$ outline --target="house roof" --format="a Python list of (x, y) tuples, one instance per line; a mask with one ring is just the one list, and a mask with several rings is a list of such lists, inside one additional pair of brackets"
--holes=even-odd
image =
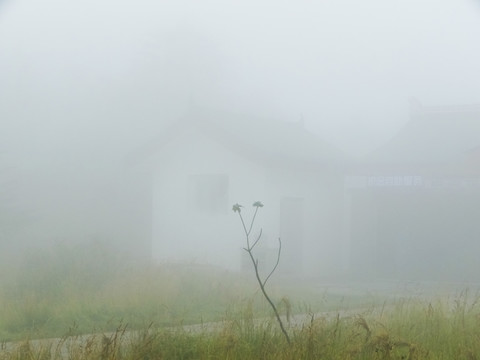
[(221, 144), (227, 148), (263, 165), (284, 166), (336, 166), (344, 164), (347, 160), (347, 156), (340, 150), (326, 142), (321, 140), (304, 128), (302, 122), (286, 122), (218, 111), (194, 107), (135, 155), (137, 159), (147, 158), (160, 151), (164, 145), (187, 129), (195, 128), (215, 141)]
[(367, 161), (371, 163), (408, 164), (424, 165), (447, 164), (462, 161), (474, 149), (480, 147), (480, 105), (424, 107), (416, 100), (412, 98), (411, 103), (410, 121), (385, 145), (369, 155)]

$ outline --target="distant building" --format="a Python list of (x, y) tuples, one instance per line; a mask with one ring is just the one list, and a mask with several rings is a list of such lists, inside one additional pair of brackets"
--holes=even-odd
[(305, 130), (302, 122), (287, 123), (194, 108), (135, 156), (136, 167), (150, 173), (151, 223), (151, 248), (154, 261), (185, 261), (211, 264), (237, 269), (242, 268), (242, 256), (245, 240), (238, 215), (232, 212), (232, 205), (237, 202), (245, 206), (242, 212), (247, 222), (253, 214), (252, 202), (259, 200), (266, 206), (258, 213), (255, 229), (263, 228), (262, 240), (257, 252), (261, 263), (273, 265), (278, 237), (282, 239), (283, 251), (279, 271), (293, 276), (308, 274), (315, 276), (337, 274), (346, 268), (342, 233), (343, 177), (347, 158), (343, 153)]
[(344, 215), (345, 237), (350, 245), (349, 265), (351, 273), (377, 277), (434, 280), (446, 279), (463, 280), (478, 279), (480, 246), (480, 106), (423, 107), (416, 99), (411, 102), (411, 119), (391, 141), (371, 154), (366, 159), (351, 170), (345, 180)]

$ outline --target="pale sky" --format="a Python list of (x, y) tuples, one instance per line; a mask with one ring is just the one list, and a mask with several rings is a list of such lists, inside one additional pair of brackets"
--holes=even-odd
[(408, 98), (413, 95), (426, 105), (440, 105), (480, 103), (480, 6), (477, 0), (426, 0), (244, 1), (209, 0), (139, 1), (88, 0), (80, 2), (64, 0), (13, 0), (0, 3), (0, 119), (3, 147), (20, 148), (27, 153), (60, 152), (76, 154), (108, 147), (117, 152), (147, 140), (183, 112), (191, 100), (201, 106), (295, 121), (303, 115), (307, 128), (324, 139), (353, 154), (364, 153), (386, 142), (408, 119)]

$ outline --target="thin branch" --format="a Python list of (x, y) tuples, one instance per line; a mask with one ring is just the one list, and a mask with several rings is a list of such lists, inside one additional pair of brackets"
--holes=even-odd
[(258, 206), (256, 206), (256, 209), (248, 230), (248, 232), (244, 221), (240, 211), (238, 211), (243, 227), (246, 237), (247, 247), (243, 249), (248, 253), (253, 265), (256, 278), (260, 288), (265, 298), (270, 305), (273, 310), (282, 332), (287, 340), (288, 344), (291, 344), (291, 341), (278, 312), (277, 308), (268, 295), (265, 289), (265, 285), (276, 269), (279, 263), (281, 251), (281, 241), (279, 237), (279, 246), (276, 263), (274, 267), (264, 281), (262, 281), (259, 274), (258, 265), (258, 259), (255, 259), (252, 251), (253, 249), (259, 241), (262, 235), (262, 230), (261, 228), (260, 233), (251, 247), (250, 244), (249, 236), (252, 230), (253, 226), (258, 210)]
[(249, 236), (251, 231), (252, 230), (255, 219), (258, 211), (258, 207), (256, 207), (255, 212), (252, 219), (248, 233)]
[(291, 344), (291, 342), (287, 332), (286, 331), (277, 309), (275, 305), (270, 298), (266, 292), (265, 288), (260, 278), (257, 265), (258, 265), (258, 261), (259, 260), (255, 261), (251, 252), (252, 251), (249, 251), (250, 257), (252, 260), (254, 265), (255, 273), (258, 282), (261, 290), (265, 298), (269, 303), (273, 310), (277, 320), (280, 326), (281, 330), (285, 337), (288, 343)]
[(247, 236), (248, 236), (248, 234), (244, 220), (242, 214), (241, 216), (241, 212), (239, 212), (239, 216), (241, 220), (244, 231)]
[(262, 233), (263, 229), (260, 229), (260, 232), (257, 238), (253, 244), (250, 249), (253, 250), (253, 249), (260, 239), (260, 238), (262, 235)]
[(246, 237), (247, 244), (247, 248), (250, 248), (249, 241), (249, 233), (246, 228), (246, 226), (240, 211), (238, 213), (241, 220), (242, 224)]
[(279, 263), (280, 259), (281, 250), (282, 246), (280, 238), (278, 238), (279, 243), (279, 247), (278, 250), (276, 263), (274, 267), (267, 277), (266, 278), (263, 283), (263, 286), (265, 286), (267, 282), (272, 275), (275, 271)]

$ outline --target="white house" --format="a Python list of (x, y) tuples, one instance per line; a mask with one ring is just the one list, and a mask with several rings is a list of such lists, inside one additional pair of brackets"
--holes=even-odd
[(438, 106), (422, 106), (417, 100), (412, 99), (410, 121), (386, 144), (372, 153), (356, 168), (350, 169), (352, 176), (346, 177), (345, 202), (345, 229), (351, 245), (350, 259), (351, 273), (364, 277), (398, 278), (412, 280), (478, 280), (478, 260), (480, 232), (480, 105)]
[(282, 257), (278, 272), (298, 275), (303, 274), (318, 276), (337, 273), (345, 268), (342, 257), (343, 247), (342, 225), (343, 167), (347, 158), (341, 152), (316, 137), (305, 129), (302, 122), (282, 122), (193, 108), (136, 156), (136, 166), (148, 170), (151, 181), (151, 250), (154, 261), (174, 261), (207, 263), (234, 269), (240, 269), (245, 241), (239, 216), (232, 211), (232, 204), (239, 203), (244, 205), (242, 213), (248, 221), (253, 214), (252, 202), (259, 200), (265, 205), (258, 213), (254, 232), (263, 227), (263, 236), (257, 251), (260, 263), (272, 264), (278, 239), (282, 239)]

